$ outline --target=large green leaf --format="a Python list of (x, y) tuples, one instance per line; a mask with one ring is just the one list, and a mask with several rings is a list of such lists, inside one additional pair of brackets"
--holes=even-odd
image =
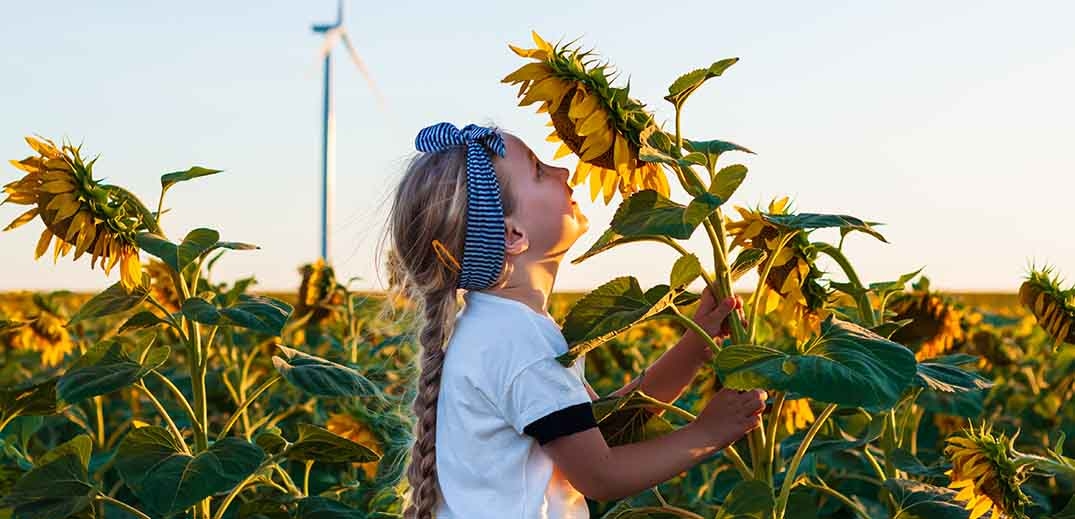
[(742, 250), (736, 257), (730, 266), (732, 281), (737, 280), (748, 272), (752, 270), (763, 262), (767, 256), (767, 252), (761, 249), (748, 248)]
[(889, 479), (884, 482), (885, 487), (891, 495), (896, 504), (897, 509), (893, 511), (893, 517), (899, 517), (903, 519), (969, 519), (970, 510), (965, 509), (963, 505), (955, 500), (956, 492), (948, 489), (920, 482), (900, 479)]
[(147, 233), (141, 233), (135, 236), (136, 242), (142, 250), (159, 258), (176, 272), (180, 272), (217, 244), (219, 239), (219, 233), (213, 229), (199, 228), (190, 231), (179, 245), (173, 244), (163, 237), (155, 234)]
[(674, 105), (679, 109), (688, 97), (708, 79), (722, 75), (726, 70), (737, 62), (739, 58), (727, 58), (716, 62), (705, 68), (697, 69), (682, 75), (675, 80), (669, 87), (669, 92), (665, 99)]
[(278, 336), (292, 311), (291, 305), (283, 301), (269, 297), (244, 295), (239, 295), (235, 303), (223, 308), (219, 308), (207, 300), (197, 297), (192, 297), (185, 300), (182, 306), (182, 313), (191, 320), (204, 324), (220, 326), (237, 326), (268, 335)]
[(702, 266), (697, 256), (693, 254), (680, 256), (674, 264), (670, 277), (670, 287), (679, 288), (687, 285), (700, 276), (702, 272)]
[(671, 432), (674, 428), (667, 420), (651, 411), (653, 399), (639, 390), (635, 390), (621, 397), (610, 396), (599, 399), (592, 403), (592, 408), (595, 419), (608, 445), (613, 446), (639, 442), (658, 437)]
[(905, 347), (857, 325), (831, 317), (821, 324), (821, 334), (804, 344), (802, 353), (791, 354), (765, 346), (743, 345), (725, 348), (718, 356), (717, 364), (724, 386), (736, 389), (762, 388), (783, 391), (791, 391), (820, 401), (877, 410), (890, 408), (895, 405), (916, 374), (916, 363), (913, 353)]
[(676, 203), (653, 190), (647, 189), (635, 193), (622, 202), (618, 208), (610, 225), (613, 230), (621, 235), (630, 237), (660, 235), (680, 239), (688, 239), (704, 219), (721, 205), (725, 201), (710, 193), (702, 193), (690, 202), (690, 207)]
[(317, 396), (362, 397), (378, 395), (379, 391), (376, 385), (353, 369), (298, 350), (279, 345), (277, 345), (284, 357), (274, 356), (272, 360), (275, 367), (288, 382), (306, 392)]
[(307, 424), (299, 424), (299, 437), (286, 452), (286, 457), (293, 460), (304, 461), (316, 461), (330, 463), (361, 462), (377, 461), (381, 457), (366, 447), (318, 426)]
[(260, 447), (240, 438), (230, 437), (216, 442), (205, 451), (193, 456), (184, 453), (167, 430), (153, 425), (132, 430), (121, 444), (115, 459), (115, 464), (126, 484), (144, 504), (158, 514), (169, 515), (177, 513), (212, 495), (229, 490), (255, 471), (264, 459), (264, 453)]
[(82, 511), (88, 507), (96, 490), (88, 474), (88, 464), (92, 448), (92, 440), (86, 435), (80, 435), (67, 442), (56, 447), (38, 458), (35, 467), (21, 477), (6, 495), (0, 496), (0, 508), (14, 507), (14, 517), (20, 519), (48, 519), (63, 518)]
[(571, 264), (577, 264), (599, 253), (617, 246), (628, 243), (644, 241), (653, 241), (660, 242), (665, 238), (661, 236), (651, 235), (643, 235), (624, 237), (611, 228), (605, 231), (586, 252), (572, 260)]
[(135, 331), (150, 328), (161, 324), (165, 324), (168, 322), (151, 312), (143, 311), (134, 315), (123, 324), (120, 329), (120, 333), (131, 331)]
[(917, 372), (914, 381), (914, 386), (926, 388), (930, 390), (951, 393), (983, 390), (993, 386), (992, 382), (974, 373), (962, 369), (955, 365), (938, 362), (922, 362), (917, 365)]
[(97, 318), (126, 311), (136, 307), (148, 297), (148, 292), (145, 286), (135, 287), (129, 294), (122, 284), (117, 282), (84, 303), (70, 321), (67, 326), (72, 325), (83, 320)]
[[(728, 151), (739, 151), (747, 153), (754, 154), (754, 152), (740, 145), (730, 142), (719, 140), (695, 141), (684, 139), (684, 146), (689, 152), (703, 155), (705, 158), (705, 166), (708, 168), (715, 168), (720, 155)], [(729, 198), (732, 192), (728, 192), (725, 199)], [(713, 191), (712, 186), (710, 191)], [(743, 171), (745, 174), (745, 167)]]
[(935, 466), (931, 467), (927, 466), (913, 454), (906, 450), (901, 448), (897, 448), (892, 450), (890, 454), (892, 462), (896, 468), (909, 474), (914, 476), (939, 478), (945, 476), (945, 471), (952, 467), (949, 463), (945, 463), (939, 466)]
[(162, 195), (171, 187), (177, 183), (190, 180), (201, 177), (215, 174), (223, 171), (195, 166), (184, 171), (180, 171), (166, 174), (161, 177)]
[(171, 349), (167, 346), (151, 347), (145, 352), (141, 361), (133, 359), (124, 352), (121, 344), (117, 341), (104, 341), (93, 346), (85, 352), (59, 380), (57, 384), (57, 393), (60, 399), (69, 403), (77, 403), (86, 398), (102, 395), (124, 388), (141, 379), (151, 370), (163, 365), (169, 357)]
[(716, 517), (723, 518), (731, 517), (740, 518), (752, 518), (761, 519), (768, 518), (775, 503), (773, 495), (773, 489), (766, 483), (756, 480), (747, 480), (741, 482), (734, 487), (725, 499), (721, 513)]
[(811, 230), (823, 228), (839, 228), (843, 231), (856, 230), (870, 235), (883, 242), (888, 242), (881, 234), (872, 227), (876, 223), (869, 223), (853, 216), (809, 213), (800, 213), (796, 214), (762, 214), (763, 219), (775, 225), (789, 229), (802, 230)]
[[(852, 435), (840, 428), (837, 428), (838, 437), (816, 438), (807, 446), (806, 454), (825, 454), (837, 452), (846, 452), (864, 446), (880, 437), (884, 428), (884, 419), (874, 417), (858, 437)], [(800, 431), (781, 441), (779, 446), (782, 457), (789, 460), (799, 448), (807, 431)]]
[(617, 278), (604, 284), (576, 301), (563, 320), (562, 331), (569, 347), (568, 351), (556, 359), (565, 365), (570, 365), (580, 356), (593, 349), (633, 326), (660, 312), (673, 303), (678, 291), (665, 289), (664, 293), (652, 290), (648, 293), (643, 293), (636, 278), (629, 276)]
[(52, 378), (45, 381), (30, 385), (23, 385), (0, 389), (0, 422), (5, 422), (14, 416), (41, 416), (54, 414), (58, 412), (59, 408), (56, 392), (56, 386), (58, 378)]

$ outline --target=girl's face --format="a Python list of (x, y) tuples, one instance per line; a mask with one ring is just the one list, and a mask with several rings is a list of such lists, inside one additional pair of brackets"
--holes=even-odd
[(569, 173), (567, 169), (553, 166), (540, 161), (528, 146), (515, 136), (503, 133), (507, 155), (494, 158), (494, 168), (509, 179), (508, 184), (516, 204), (515, 214), (506, 218), (510, 253), (512, 239), (520, 237), (514, 233), (525, 235), (525, 251), (538, 252), (539, 257), (564, 254), (589, 227), (589, 221), (572, 198), (572, 188), (568, 185)]

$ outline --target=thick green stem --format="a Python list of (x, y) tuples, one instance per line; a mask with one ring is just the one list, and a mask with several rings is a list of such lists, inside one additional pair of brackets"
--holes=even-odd
[(97, 422), (96, 424), (97, 442), (97, 447), (101, 448), (105, 445), (106, 441), (105, 424), (102, 400), (100, 396), (95, 396), (93, 398)]
[(306, 460), (304, 469), (303, 486), (303, 496), (309, 496), (309, 484), (310, 476), (315, 460)]
[(189, 454), (191, 453), (185, 441), (181, 432), (176, 425), (165, 408), (160, 402), (145, 385), (141, 380), (133, 386), (139, 390), (149, 399), (151, 403), (157, 410), (167, 427), (174, 437), (179, 446), (183, 449), (185, 453)]
[(858, 504), (842, 493), (834, 489), (823, 483), (821, 484), (817, 484), (809, 481), (804, 483), (804, 486), (823, 492), (835, 498), (840, 501), (858, 515), (864, 519), (871, 519), (867, 512)]
[(226, 437), (231, 427), (235, 424), (250, 405), (263, 393), (282, 378), (280, 375), (275, 375), (261, 384), (249, 397), (245, 397), (235, 412), (231, 416), (220, 432), (217, 437), (218, 441)]
[[(769, 425), (768, 435), (769, 443), (767, 446), (767, 465), (770, 469), (769, 474), (770, 478), (772, 475), (772, 468), (776, 466), (777, 446), (777, 428), (781, 420), (781, 415), (786, 395), (784, 392), (777, 392), (769, 416)], [(769, 479), (769, 483), (773, 482)]]
[(679, 311), (678, 307), (672, 306), (674, 319), (682, 324), (697, 335), (701, 339), (705, 342), (706, 346), (712, 351), (714, 355), (718, 355), (722, 351), (720, 347), (706, 331), (692, 319), (687, 317)]
[(890, 409), (885, 415), (886, 425), (881, 440), (883, 451), (884, 449), (886, 474), (891, 478), (899, 477), (898, 473), (893, 461), (892, 453), (896, 447), (896, 439), (898, 435), (896, 418), (894, 409)]
[(800, 462), (821, 427), (837, 408), (837, 404), (829, 404), (820, 414), (807, 432), (795, 453), (787, 470), (785, 476), (781, 489), (774, 508), (776, 519), (783, 519), (785, 514), (788, 498), (793, 485), (795, 481)]
[(749, 327), (749, 342), (753, 343), (756, 338), (756, 327), (757, 325), (761, 294), (766, 287), (766, 281), (777, 257), (789, 241), (795, 234), (795, 232), (789, 232), (782, 235), (771, 253), (766, 259), (754, 292), (750, 298), (750, 306), (748, 319)]
[(193, 429), (197, 432), (202, 428), (197, 420), (197, 417), (189, 402), (179, 389), (172, 381), (162, 374), (154, 369), (150, 371), (173, 395), (176, 400), (181, 406), (191, 422)]

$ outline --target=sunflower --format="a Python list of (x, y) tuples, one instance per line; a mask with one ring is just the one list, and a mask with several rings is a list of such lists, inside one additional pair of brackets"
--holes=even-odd
[(629, 87), (611, 87), (607, 63), (597, 65), (589, 52), (581, 52), (578, 48), (549, 44), (536, 33), (531, 33), (537, 49), (524, 49), (508, 45), (518, 56), (535, 60), (507, 75), (501, 82), (520, 85), (518, 96), (522, 98), (519, 105), (523, 107), (540, 101), (538, 113), (549, 113), (554, 130), (548, 137), (549, 141), (562, 143), (554, 156), (558, 158), (574, 153), (580, 159), (570, 182), (573, 187), (589, 180), (591, 200), (595, 201), (599, 192), (603, 193), (605, 205), (609, 203), (617, 190), (624, 198), (641, 189), (652, 189), (667, 197), (670, 192), (668, 183), (659, 165), (639, 160), (642, 131), (654, 125), (653, 118), (640, 102), (629, 97)]
[(40, 352), (42, 363), (46, 366), (57, 366), (62, 362), (66, 354), (73, 350), (74, 344), (65, 326), (66, 319), (59, 315), (57, 309), (40, 297), (35, 295), (33, 302), (36, 312), (28, 316), (18, 311), (14, 312), (10, 315), (10, 322), (15, 323), (11, 328), (7, 328), (3, 333), (7, 346), (14, 349)]
[[(379, 455), (383, 455), (383, 449), (377, 437), (368, 426), (349, 414), (343, 413), (331, 413), (326, 423), (326, 427), (330, 432), (364, 446)], [(378, 461), (358, 463), (358, 467), (363, 470), (368, 479), (373, 479), (377, 472)]]
[(310, 324), (320, 324), (337, 315), (336, 308), (343, 304), (343, 294), (342, 287), (337, 283), (333, 268), (325, 264), (324, 260), (319, 258), (315, 263), (303, 265), (299, 270), (302, 275), (302, 279), (299, 289), (297, 303), (295, 307), (295, 316), (300, 317), (310, 314)]
[(42, 257), (52, 242), (54, 260), (74, 250), (74, 261), (87, 252), (91, 253), (91, 269), (100, 260), (106, 275), (119, 262), (121, 283), (128, 291), (141, 284), (141, 265), (134, 239), (135, 232), (145, 230), (146, 210), (122, 189), (100, 184), (92, 178), (93, 161), (83, 162), (79, 148), (66, 144), (59, 148), (50, 140), (27, 137), (26, 141), (38, 155), (10, 163), (26, 174), (21, 178), (4, 186), (4, 193), (8, 195), (1, 203), (34, 206), (16, 219), (3, 230), (12, 230), (39, 216), (45, 225), (35, 251), (35, 259)]
[(895, 321), (909, 319), (913, 321), (895, 332), (890, 339), (898, 343), (911, 346), (917, 345), (916, 359), (922, 361), (940, 356), (950, 351), (956, 342), (963, 340), (964, 334), (961, 324), (963, 313), (950, 298), (928, 289), (928, 280), (923, 277), (923, 283), (919, 284), (919, 288), (909, 293), (902, 294), (893, 299), (889, 308), (896, 313)]
[(169, 312), (174, 314), (180, 311), (179, 295), (175, 288), (169, 267), (162, 262), (152, 258), (146, 266), (145, 273), (149, 279), (149, 287), (150, 295), (165, 308)]
[(793, 400), (785, 400), (783, 404), (782, 411), (785, 429), (789, 435), (793, 434), (798, 430), (805, 428), (815, 421), (815, 417), (809, 404), (809, 400), (805, 398)]
[(1061, 289), (1059, 279), (1051, 274), (1051, 268), (1046, 268), (1040, 271), (1032, 269), (1027, 279), (1021, 286), (1019, 292), (1019, 298), (1022, 305), (1032, 313), (1037, 322), (1053, 340), (1056, 345), (1067, 343), (1075, 344), (1075, 330), (1072, 325), (1075, 320), (1075, 288)]
[(1014, 438), (1009, 439), (1003, 434), (995, 436), (983, 425), (978, 431), (973, 428), (964, 431), (965, 435), (948, 437), (945, 453), (953, 463), (953, 468), (946, 472), (951, 478), (950, 488), (958, 490), (955, 500), (967, 502), (965, 509), (971, 510), (970, 519), (977, 519), (992, 509), (993, 519), (1004, 517), (1019, 519), (1026, 519), (1025, 507), (1031, 500), (1020, 488), (1029, 475), (1030, 464), (1015, 462), (1017, 456), (1014, 447)]
[[(793, 330), (793, 335), (799, 339), (806, 339), (817, 329), (821, 319), (820, 313), (828, 296), (828, 291), (818, 283), (823, 274), (814, 264), (817, 253), (811, 249), (809, 240), (804, 233), (798, 233), (791, 238), (774, 258), (768, 275), (765, 280), (766, 289), (757, 302), (765, 315), (777, 310), (780, 319)], [(741, 247), (762, 250), (767, 256), (772, 254), (780, 239), (780, 229), (765, 220), (761, 211), (737, 206), (736, 211), (740, 214), (741, 220), (727, 222), (726, 230), (733, 238), (730, 248)], [(771, 200), (767, 214), (787, 214), (788, 197)], [(758, 265), (758, 271), (761, 276), (766, 261)]]

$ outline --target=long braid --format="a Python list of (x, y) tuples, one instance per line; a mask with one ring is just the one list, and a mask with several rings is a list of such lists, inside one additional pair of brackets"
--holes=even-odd
[(443, 346), (450, 334), (457, 305), (455, 289), (429, 293), (423, 306), (424, 320), (419, 336), (422, 351), (421, 360), (421, 370), (413, 410), (417, 420), (414, 433), (415, 440), (411, 452), (411, 461), (407, 476), (413, 490), (411, 504), (403, 516), (408, 519), (432, 519), (438, 496), (438, 481), (436, 467), (436, 435), (437, 407), (443, 363), (445, 356)]

